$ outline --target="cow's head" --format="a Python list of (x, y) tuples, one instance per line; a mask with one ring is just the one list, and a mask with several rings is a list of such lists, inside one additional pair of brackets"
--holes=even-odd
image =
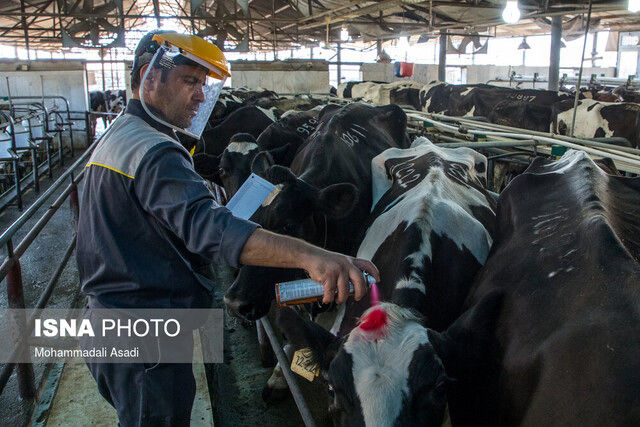
[(316, 324), (301, 318), (291, 309), (286, 308), (279, 310), (278, 323), (288, 340), (297, 348), (309, 348), (317, 365), (327, 382), (332, 401), (329, 407), (335, 425), (348, 426), (403, 426), (408, 425), (441, 426), (447, 401), (446, 396), (447, 378), (444, 367), (430, 340), (430, 331), (423, 326), (420, 318), (410, 311), (391, 303), (384, 303), (369, 309), (364, 313), (358, 326), (342, 341)]
[[(251, 134), (241, 133), (233, 136), (229, 144), (221, 155), (213, 155), (205, 153), (198, 154), (193, 156), (195, 170), (203, 177), (222, 186), (225, 190), (227, 197), (232, 197), (249, 176), (251, 172), (251, 164), (260, 152), (256, 140)], [(264, 151), (263, 154), (270, 162), (277, 162), (282, 156), (288, 152), (288, 146), (278, 147), (268, 151)]]
[[(354, 185), (346, 183), (334, 184), (322, 189), (313, 186), (296, 177), (289, 168), (272, 164), (261, 152), (253, 161), (253, 171), (277, 186), (251, 219), (268, 230), (302, 239), (321, 246), (327, 239), (327, 221), (337, 220), (349, 214), (356, 204), (359, 196), (358, 190)], [(274, 298), (274, 283), (305, 277), (301, 270), (282, 269), (248, 266), (243, 266), (234, 282), (227, 292), (224, 299), (226, 305), (233, 314), (252, 320), (259, 318), (267, 314)]]
[(390, 303), (382, 303), (371, 308), (364, 313), (358, 326), (344, 339), (340, 339), (311, 321), (302, 318), (289, 308), (283, 308), (278, 311), (277, 322), (289, 342), (297, 348), (308, 348), (312, 353), (312, 363), (317, 366), (328, 385), (332, 399), (329, 410), (336, 425), (349, 426), (404, 426), (409, 425), (440, 426), (443, 420), (449, 390), (456, 385), (451, 376), (456, 379), (467, 378), (483, 366), (488, 349), (493, 342), (491, 338), (502, 301), (502, 294), (491, 293), (465, 313), (444, 332), (440, 333), (424, 327), (421, 318), (412, 311)]

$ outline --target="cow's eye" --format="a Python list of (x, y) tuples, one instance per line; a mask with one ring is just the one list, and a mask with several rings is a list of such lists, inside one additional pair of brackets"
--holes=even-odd
[(225, 177), (226, 175), (226, 173), (224, 169), (222, 168), (218, 168), (218, 175), (221, 177)]

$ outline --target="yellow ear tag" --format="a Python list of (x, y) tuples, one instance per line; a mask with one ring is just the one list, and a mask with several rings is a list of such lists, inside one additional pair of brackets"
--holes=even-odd
[(319, 368), (314, 365), (309, 365), (312, 358), (312, 354), (310, 348), (303, 348), (295, 352), (293, 356), (290, 368), (294, 372), (311, 382), (313, 381), (315, 377), (319, 375)]

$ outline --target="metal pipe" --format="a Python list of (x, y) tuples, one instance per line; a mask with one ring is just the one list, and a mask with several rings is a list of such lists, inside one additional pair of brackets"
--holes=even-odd
[[(523, 140), (519, 141), (492, 141), (470, 142), (441, 143), (435, 144), (439, 147), (450, 148), (457, 148), (461, 147), (474, 148), (507, 147), (530, 146), (534, 146), (539, 144), (539, 142), (535, 140)], [(524, 154), (523, 152), (518, 154)]]
[(308, 427), (315, 427), (315, 423), (305, 401), (296, 379), (289, 366), (291, 362), (289, 361), (281, 348), (274, 331), (266, 316), (258, 320), (262, 324), (276, 356), (286, 380), (304, 423)]
[(553, 16), (552, 18), (550, 59), (548, 85), (548, 90), (557, 91), (559, 90), (559, 76), (560, 58), (562, 30), (562, 16)]
[[(10, 309), (16, 309), (12, 314), (10, 319), (11, 327), (22, 353), (21, 360), (30, 360), (26, 348), (22, 345), (27, 336), (25, 332), (26, 328), (26, 321), (25, 312), (21, 310), (25, 308), (22, 278), (20, 262), (16, 260), (8, 271), (6, 276), (8, 305)], [(36, 395), (35, 381), (32, 363), (16, 363), (19, 391), (21, 398), (29, 400), (33, 399)], [(8, 252), (10, 257), (14, 257), (12, 242), (8, 240), (7, 245)]]
[(33, 241), (66, 199), (73, 191), (76, 185), (84, 176), (84, 169), (78, 175), (74, 183), (70, 184), (51, 205), (15, 248), (15, 252), (4, 260), (0, 266), (0, 280), (5, 277), (5, 276), (12, 267), (24, 253)]
[(419, 114), (422, 116), (415, 118), (419, 120), (424, 120), (425, 116), (429, 116), (437, 119), (441, 121), (449, 121), (458, 122), (466, 125), (495, 130), (514, 132), (519, 132), (531, 136), (540, 136), (580, 144), (596, 147), (617, 152), (622, 152), (636, 155), (640, 155), (640, 149), (630, 147), (614, 146), (605, 143), (572, 137), (530, 130), (525, 130), (509, 126), (501, 125), (485, 122), (470, 120), (461, 117), (447, 116), (439, 114), (434, 114), (422, 112), (411, 112), (415, 116)]
[(438, 71), (438, 81), (445, 82), (446, 80), (446, 59), (447, 37), (447, 32), (445, 28), (444, 30), (440, 30), (439, 52)]
[[(58, 266), (52, 277), (49, 281), (35, 306), (35, 310), (27, 323), (29, 331), (25, 336), (30, 336), (33, 329), (35, 318), (46, 305), (49, 300), (51, 295), (75, 248), (76, 244), (76, 239), (74, 238), (69, 245), (62, 260)], [(16, 365), (15, 363), (5, 363), (0, 372), (0, 394), (2, 393)], [(8, 360), (15, 360), (19, 351), (22, 351), (23, 345), (18, 345), (12, 352)]]
[(584, 58), (586, 50), (588, 31), (589, 31), (591, 14), (592, 10), (592, 0), (589, 0), (589, 8), (587, 16), (587, 21), (585, 29), (583, 45), (578, 80), (578, 82), (575, 88), (574, 104), (574, 108), (572, 117), (572, 121), (570, 131), (570, 136), (574, 137), (575, 127), (575, 122), (577, 113), (577, 109), (579, 98), (582, 79), (584, 62)]
[[(29, 208), (0, 235), (0, 245), (4, 245), (37, 211), (44, 203), (69, 177), (77, 167), (84, 164), (101, 138), (98, 138), (87, 150), (82, 156), (77, 159), (75, 163), (54, 182)], [(81, 179), (82, 173), (76, 178), (76, 182)]]

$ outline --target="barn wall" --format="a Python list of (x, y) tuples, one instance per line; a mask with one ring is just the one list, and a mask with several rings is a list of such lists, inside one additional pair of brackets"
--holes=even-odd
[[(367, 81), (369, 80), (390, 82), (404, 80), (407, 78), (397, 77), (394, 74), (392, 63), (363, 63), (361, 66), (361, 70), (363, 81)], [(426, 84), (437, 79), (437, 74), (438, 66), (431, 64), (414, 64), (414, 75), (409, 79), (416, 82)]]
[(291, 93), (329, 93), (329, 66), (328, 62), (320, 60), (301, 60), (297, 61), (279, 61), (275, 62), (253, 61), (236, 61), (231, 63), (232, 87), (241, 87), (245, 86), (251, 89), (261, 88), (271, 90), (280, 94)]
[[(72, 111), (87, 111), (87, 84), (83, 61), (33, 61), (29, 63), (25, 61), (6, 60), (0, 62), (0, 96), (4, 97), (8, 95), (7, 78), (12, 96), (41, 96), (43, 86), (45, 95), (64, 96), (69, 102)], [(82, 147), (85, 143), (85, 132), (74, 132), (74, 146)], [(46, 105), (51, 106), (55, 101), (61, 111), (65, 110), (63, 100), (46, 100)], [(84, 129), (84, 121), (73, 127), (79, 129)], [(63, 138), (68, 144), (68, 133), (64, 133)]]
[(12, 95), (17, 96), (38, 96), (42, 95), (41, 75), (43, 77), (44, 95), (58, 95), (65, 96), (68, 100), (72, 110), (83, 111), (87, 109), (87, 99), (86, 80), (84, 65), (81, 61), (33, 61), (29, 64), (25, 61), (0, 61), (0, 96), (7, 96), (7, 77), (8, 77)]
[[(532, 76), (537, 72), (541, 78), (548, 74), (548, 67), (538, 67), (478, 65), (470, 65), (461, 67), (466, 69), (466, 83), (470, 84), (485, 83), (496, 78), (508, 79), (513, 70), (518, 74), (528, 76)], [(361, 70), (363, 81), (369, 80), (391, 82), (405, 79), (406, 78), (395, 77), (393, 73), (393, 64), (375, 63), (365, 63), (361, 65)], [(437, 70), (438, 66), (434, 64), (414, 64), (414, 76), (410, 79), (419, 83), (426, 84), (437, 79)], [(583, 72), (584, 77), (588, 80), (591, 74), (604, 75), (608, 77), (614, 77), (615, 68), (596, 68), (586, 67)], [(572, 76), (576, 74), (577, 70), (562, 69), (561, 72)], [(537, 83), (536, 88), (546, 88), (546, 83)]]
[[(473, 66), (467, 66), (467, 83), (471, 84), (476, 83), (484, 83), (496, 78), (508, 79), (510, 75), (514, 70), (518, 75), (533, 76), (537, 72), (541, 78), (548, 76), (548, 67), (532, 67), (516, 66), (512, 67), (506, 66), (478, 65)], [(615, 68), (599, 68), (585, 67), (583, 71), (583, 76), (588, 80), (592, 74), (603, 75), (609, 77), (614, 77)], [(561, 69), (561, 74), (565, 73), (570, 76), (577, 75), (577, 70), (569, 69)], [(546, 88), (546, 83), (537, 83), (535, 87)]]

